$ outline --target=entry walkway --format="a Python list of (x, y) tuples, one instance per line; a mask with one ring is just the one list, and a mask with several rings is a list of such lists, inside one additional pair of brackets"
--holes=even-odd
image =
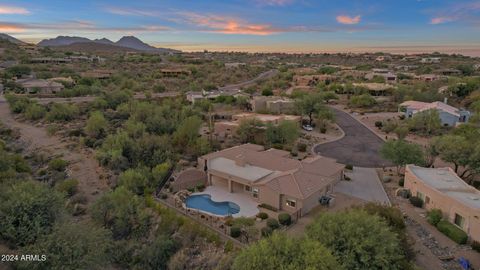
[(252, 217), (259, 213), (258, 206), (257, 208), (258, 203), (253, 200), (249, 195), (241, 193), (231, 193), (227, 191), (227, 189), (221, 187), (215, 186), (209, 186), (202, 192), (195, 193), (191, 195), (207, 194), (211, 196), (212, 201), (219, 202), (224, 202), (228, 201), (237, 204), (240, 208), (239, 213), (231, 215), (234, 217)]

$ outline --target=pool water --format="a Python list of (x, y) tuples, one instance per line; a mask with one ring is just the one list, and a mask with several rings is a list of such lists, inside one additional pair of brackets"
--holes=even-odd
[(188, 197), (185, 201), (187, 208), (191, 208), (200, 210), (209, 213), (220, 216), (226, 216), (236, 214), (240, 212), (240, 207), (236, 204), (232, 202), (216, 202), (211, 200), (211, 196), (207, 194), (202, 194), (200, 195), (193, 195)]

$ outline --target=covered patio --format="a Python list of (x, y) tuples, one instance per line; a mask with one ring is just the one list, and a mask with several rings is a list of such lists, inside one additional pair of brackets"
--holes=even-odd
[(240, 209), (239, 213), (231, 215), (234, 217), (252, 217), (259, 213), (258, 206), (257, 208), (258, 203), (253, 200), (248, 194), (244, 193), (230, 193), (225, 187), (217, 186), (208, 186), (203, 192), (199, 192), (192, 194), (195, 195), (206, 194), (210, 195), (212, 200), (216, 202), (222, 202), (229, 201), (234, 203), (238, 205)]

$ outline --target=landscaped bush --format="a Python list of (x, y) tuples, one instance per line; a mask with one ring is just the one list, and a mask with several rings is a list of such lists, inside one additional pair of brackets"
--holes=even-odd
[(279, 213), (278, 219), (279, 223), (285, 226), (289, 226), (291, 224), (292, 220), (291, 216), (289, 215), (291, 214), (285, 213), (281, 213), (280, 215)]
[(348, 163), (345, 167), (345, 169), (349, 170), (353, 170), (353, 165), (349, 164)]
[(433, 209), (429, 211), (428, 210), (427, 217), (427, 221), (431, 224), (435, 226), (441, 221), (443, 216), (441, 210), (439, 209)]
[(441, 220), (437, 225), (437, 229), (444, 234), (454, 241), (459, 244), (464, 244), (467, 242), (468, 238), (467, 234), (463, 231), (454, 225), (447, 221), (443, 220)]
[(61, 192), (66, 193), (68, 197), (70, 197), (74, 195), (77, 191), (78, 187), (78, 180), (74, 179), (68, 179), (61, 182), (56, 185), (56, 189)]
[(56, 158), (58, 159), (54, 159), (49, 162), (48, 167), (50, 170), (59, 171), (64, 171), (68, 164), (68, 162), (62, 159)]
[(306, 152), (307, 146), (305, 143), (298, 143), (297, 146), (298, 151), (302, 152)]
[(320, 129), (320, 133), (325, 134), (327, 130), (325, 127), (321, 127)]
[(240, 236), (241, 234), (241, 228), (238, 226), (232, 226), (230, 229), (230, 236), (234, 238), (236, 238)]
[(269, 217), (267, 213), (263, 212), (261, 212), (257, 214), (257, 217), (263, 220), (267, 219)]
[(198, 185), (197, 185), (196, 189), (201, 192), (205, 189), (205, 185), (204, 184), (200, 184)]
[(277, 208), (267, 204), (263, 203), (259, 205), (259, 207), (267, 209), (272, 211), (277, 212), (278, 210)]
[(404, 185), (404, 178), (401, 178), (399, 181), (399, 186), (403, 187)]
[(375, 127), (379, 128), (379, 129), (383, 127), (383, 122), (381, 121), (376, 121), (375, 123)]
[(272, 218), (268, 218), (267, 221), (267, 226), (271, 228), (273, 230), (277, 229), (280, 226), (277, 220)]
[(420, 207), (419, 208), (423, 207), (423, 202), (420, 198), (413, 196), (415, 197), (410, 197), (409, 200), (412, 205), (416, 207)]
[(274, 230), (270, 227), (266, 226), (267, 227), (263, 227), (261, 230), (261, 234), (263, 237), (267, 237), (271, 235), (273, 231)]
[(480, 242), (475, 241), (474, 240), (471, 244), (472, 249), (478, 252), (480, 252)]

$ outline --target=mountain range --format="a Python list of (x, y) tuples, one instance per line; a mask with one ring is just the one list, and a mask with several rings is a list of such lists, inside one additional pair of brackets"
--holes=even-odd
[(9, 41), (15, 44), (21, 45), (19, 44), (24, 44), (26, 43), (13, 37), (9, 35), (2, 33), (0, 33), (0, 39)]
[(77, 45), (76, 47), (86, 46), (92, 48), (90, 47), (95, 47), (96, 44), (108, 45), (110, 46), (97, 46), (100, 48), (107, 48), (111, 46), (118, 47), (122, 49), (132, 49), (137, 51), (150, 52), (165, 53), (169, 53), (180, 52), (172, 49), (162, 48), (157, 48), (150, 45), (133, 36), (125, 36), (116, 42), (114, 42), (106, 38), (92, 40), (84, 37), (68, 36), (59, 36), (52, 39), (45, 39), (39, 42), (37, 45), (43, 47), (55, 47)]

